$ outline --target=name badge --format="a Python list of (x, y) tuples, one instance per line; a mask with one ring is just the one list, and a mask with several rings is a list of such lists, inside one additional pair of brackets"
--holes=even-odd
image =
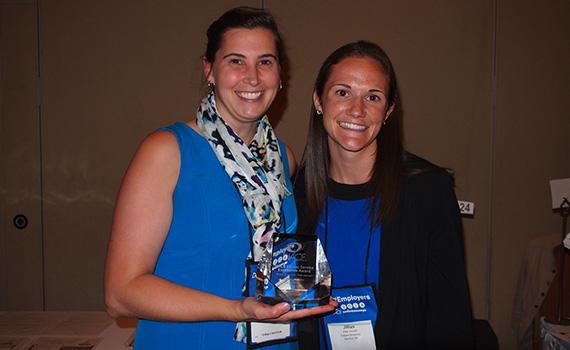
[(268, 341), (281, 340), (287, 338), (291, 336), (291, 327), (290, 323), (273, 323), (251, 322), (251, 342), (255, 344), (263, 343)]
[[(243, 322), (243, 328), (239, 328), (234, 337), (235, 340), (247, 343), (247, 349), (254, 349), (276, 344), (293, 342), (297, 340), (296, 322), (282, 323), (254, 322)], [(247, 282), (245, 286), (244, 296), (250, 296), (255, 292), (256, 282), (256, 274), (257, 264), (249, 260), (246, 263)]]
[(327, 325), (330, 338), (331, 346), (333, 350), (376, 350), (372, 323), (369, 319), (368, 320), (353, 322), (345, 323), (330, 323)]
[(373, 285), (369, 284), (365, 285), (337, 287), (333, 289), (332, 294), (339, 306), (334, 313), (327, 315), (322, 318), (322, 329), (325, 336), (324, 341), (328, 344), (328, 348), (335, 350), (336, 349), (348, 350), (355, 349), (376, 349), (375, 344), (374, 328), (378, 313), (378, 307), (375, 296)]

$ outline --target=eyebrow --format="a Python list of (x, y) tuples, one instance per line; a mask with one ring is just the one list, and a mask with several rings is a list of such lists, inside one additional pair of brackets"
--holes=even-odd
[[(257, 57), (259, 58), (266, 58), (268, 57), (278, 60), (277, 56), (275, 54), (267, 53), (259, 56)], [(225, 55), (224, 54), (223, 59), (224, 59), (231, 56), (236, 56), (242, 58), (246, 58), (246, 56), (242, 54), (236, 53), (230, 53)]]
[[(336, 86), (341, 86), (349, 89), (353, 89), (352, 88), (350, 85), (342, 83), (336, 83), (338, 84), (334, 84), (333, 87)], [(381, 93), (385, 95), (385, 92), (379, 89), (374, 88), (367, 91), (370, 92), (377, 92)]]

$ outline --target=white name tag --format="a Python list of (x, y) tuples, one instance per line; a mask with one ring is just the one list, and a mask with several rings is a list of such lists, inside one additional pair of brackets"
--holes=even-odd
[(328, 329), (333, 350), (376, 350), (372, 324), (370, 320), (365, 321), (362, 321), (346, 323), (332, 323), (328, 324)]
[(273, 323), (251, 322), (251, 339), (252, 343), (260, 343), (275, 340), (281, 340), (291, 336), (291, 327), (289, 323)]

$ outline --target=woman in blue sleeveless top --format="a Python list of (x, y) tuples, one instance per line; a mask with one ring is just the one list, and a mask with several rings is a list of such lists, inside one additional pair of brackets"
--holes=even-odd
[[(265, 114), (281, 87), (280, 72), (283, 56), (281, 39), (273, 18), (267, 11), (249, 8), (236, 8), (225, 13), (209, 27), (206, 53), (203, 59), (203, 67), (210, 91), (201, 104), (193, 121), (175, 124), (149, 135), (140, 145), (124, 178), (117, 201), (108, 253), (105, 277), (105, 301), (110, 314), (116, 316), (137, 316), (139, 321), (135, 342), (135, 349), (244, 349), (244, 336), (242, 327), (236, 327), (236, 322), (247, 321), (284, 322), (332, 310), (334, 306), (328, 305), (305, 310), (291, 311), (287, 303), (268, 306), (242, 294), (246, 258), (258, 262), (275, 232), (293, 232), (297, 227), (297, 217), (289, 178), (295, 166), (294, 159), (283, 143), (278, 141)], [(295, 342), (282, 343), (280, 348), (296, 348)], [(284, 340), (295, 340), (292, 335)]]

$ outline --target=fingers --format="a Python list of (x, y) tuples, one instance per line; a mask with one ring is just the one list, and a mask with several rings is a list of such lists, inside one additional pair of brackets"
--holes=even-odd
[(327, 313), (331, 312), (335, 310), (335, 306), (331, 305), (324, 305), (326, 306), (321, 306), (310, 308), (298, 310), (291, 311), (285, 314), (279, 318), (279, 321), (287, 321), (313, 316)]
[(335, 308), (339, 307), (338, 306), (338, 303), (333, 297), (329, 297), (329, 305), (331, 305)]
[(290, 311), (286, 313), (279, 317), (276, 321), (281, 322), (286, 322), (297, 319), (307, 317), (328, 313), (334, 311), (338, 307), (338, 303), (332, 298), (329, 299), (329, 304), (327, 305), (320, 306), (298, 310)]
[(339, 304), (331, 297), (329, 301), (329, 304), (320, 306), (297, 310), (292, 310), (289, 304), (284, 302), (271, 306), (257, 301), (253, 298), (245, 298), (242, 303), (245, 314), (245, 320), (252, 320), (272, 322), (288, 322), (292, 320), (328, 313), (334, 311)]
[(260, 321), (267, 320), (276, 319), (280, 317), (290, 311), (290, 305), (284, 302), (271, 306), (258, 301), (255, 298), (249, 297), (242, 300), (241, 304), (242, 312), (242, 320), (256, 320)]
[(269, 307), (271, 308), (271, 314), (268, 318), (276, 319), (290, 312), (291, 308), (289, 304), (285, 302)]

